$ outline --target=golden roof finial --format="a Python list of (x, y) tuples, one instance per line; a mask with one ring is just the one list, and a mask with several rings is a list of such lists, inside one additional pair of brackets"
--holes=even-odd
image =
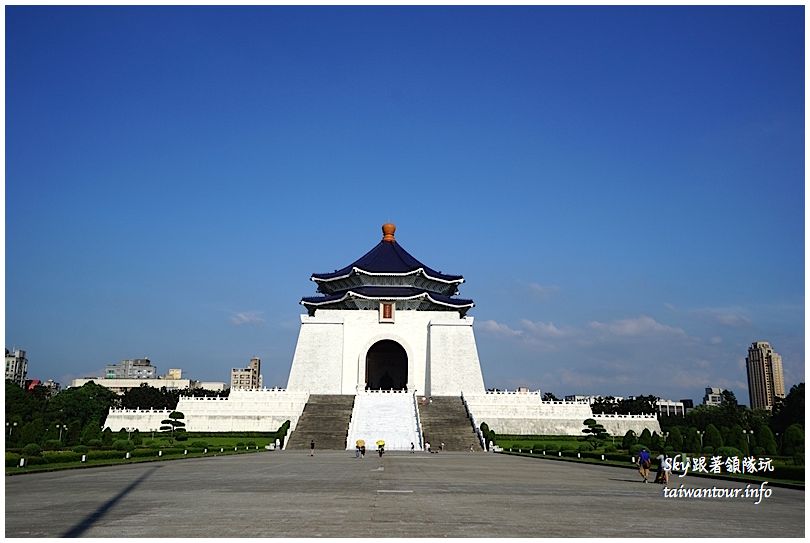
[(383, 241), (394, 242), (395, 238), (394, 234), (396, 230), (396, 226), (391, 223), (387, 223), (382, 225), (383, 237)]

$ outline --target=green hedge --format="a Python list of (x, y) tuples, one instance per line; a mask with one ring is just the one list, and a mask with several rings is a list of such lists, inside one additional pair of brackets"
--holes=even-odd
[(45, 462), (50, 464), (55, 463), (62, 463), (78, 461), (81, 459), (81, 454), (70, 451), (46, 451), (43, 455)]

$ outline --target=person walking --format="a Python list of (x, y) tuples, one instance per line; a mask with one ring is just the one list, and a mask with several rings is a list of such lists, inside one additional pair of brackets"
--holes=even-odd
[(411, 442), (410, 446), (410, 450), (411, 454), (414, 454), (415, 452), (415, 447), (413, 442)]
[(651, 464), (651, 459), (649, 451), (645, 448), (640, 451), (638, 463), (639, 467), (639, 472), (643, 479), (644, 483), (648, 483), (649, 471)]
[(659, 465), (655, 482), (668, 486), (670, 476), (671, 472), (671, 462), (664, 454), (660, 454), (657, 458)]
[(314, 439), (312, 439), (310, 445), (310, 456), (314, 456), (315, 444)]

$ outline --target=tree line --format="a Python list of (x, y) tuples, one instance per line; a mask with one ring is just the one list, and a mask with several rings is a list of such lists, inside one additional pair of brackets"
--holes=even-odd
[(144, 383), (120, 396), (109, 389), (91, 381), (81, 387), (67, 388), (52, 396), (45, 387), (38, 386), (29, 391), (22, 388), (17, 384), (6, 380), (6, 448), (18, 448), (31, 443), (50, 447), (76, 445), (109, 438), (103, 434), (104, 424), (110, 408), (175, 409), (181, 395), (210, 396), (227, 396), (228, 391), (194, 390), (168, 390), (164, 387), (159, 389)]

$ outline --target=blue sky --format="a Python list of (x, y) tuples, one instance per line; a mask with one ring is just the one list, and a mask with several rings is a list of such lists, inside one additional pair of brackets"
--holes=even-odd
[(301, 297), (315, 294), (308, 275), (345, 266), (379, 242), (381, 223), (393, 220), (401, 245), (433, 268), (466, 276), (460, 296), (475, 299), (476, 337), (487, 387), (527, 386), (557, 393), (649, 394), (700, 400), (706, 386), (728, 387), (747, 403), (744, 361), (749, 343), (767, 339), (782, 356), (787, 386), (804, 380), (804, 7), (206, 7), (11, 7), (6, 10), (6, 346), (28, 350), (30, 377), (62, 380), (99, 373), (106, 363), (148, 355), (161, 371), (178, 366), (193, 378), (224, 381), (253, 355), (262, 356), (265, 384), (285, 386), (295, 345)]

